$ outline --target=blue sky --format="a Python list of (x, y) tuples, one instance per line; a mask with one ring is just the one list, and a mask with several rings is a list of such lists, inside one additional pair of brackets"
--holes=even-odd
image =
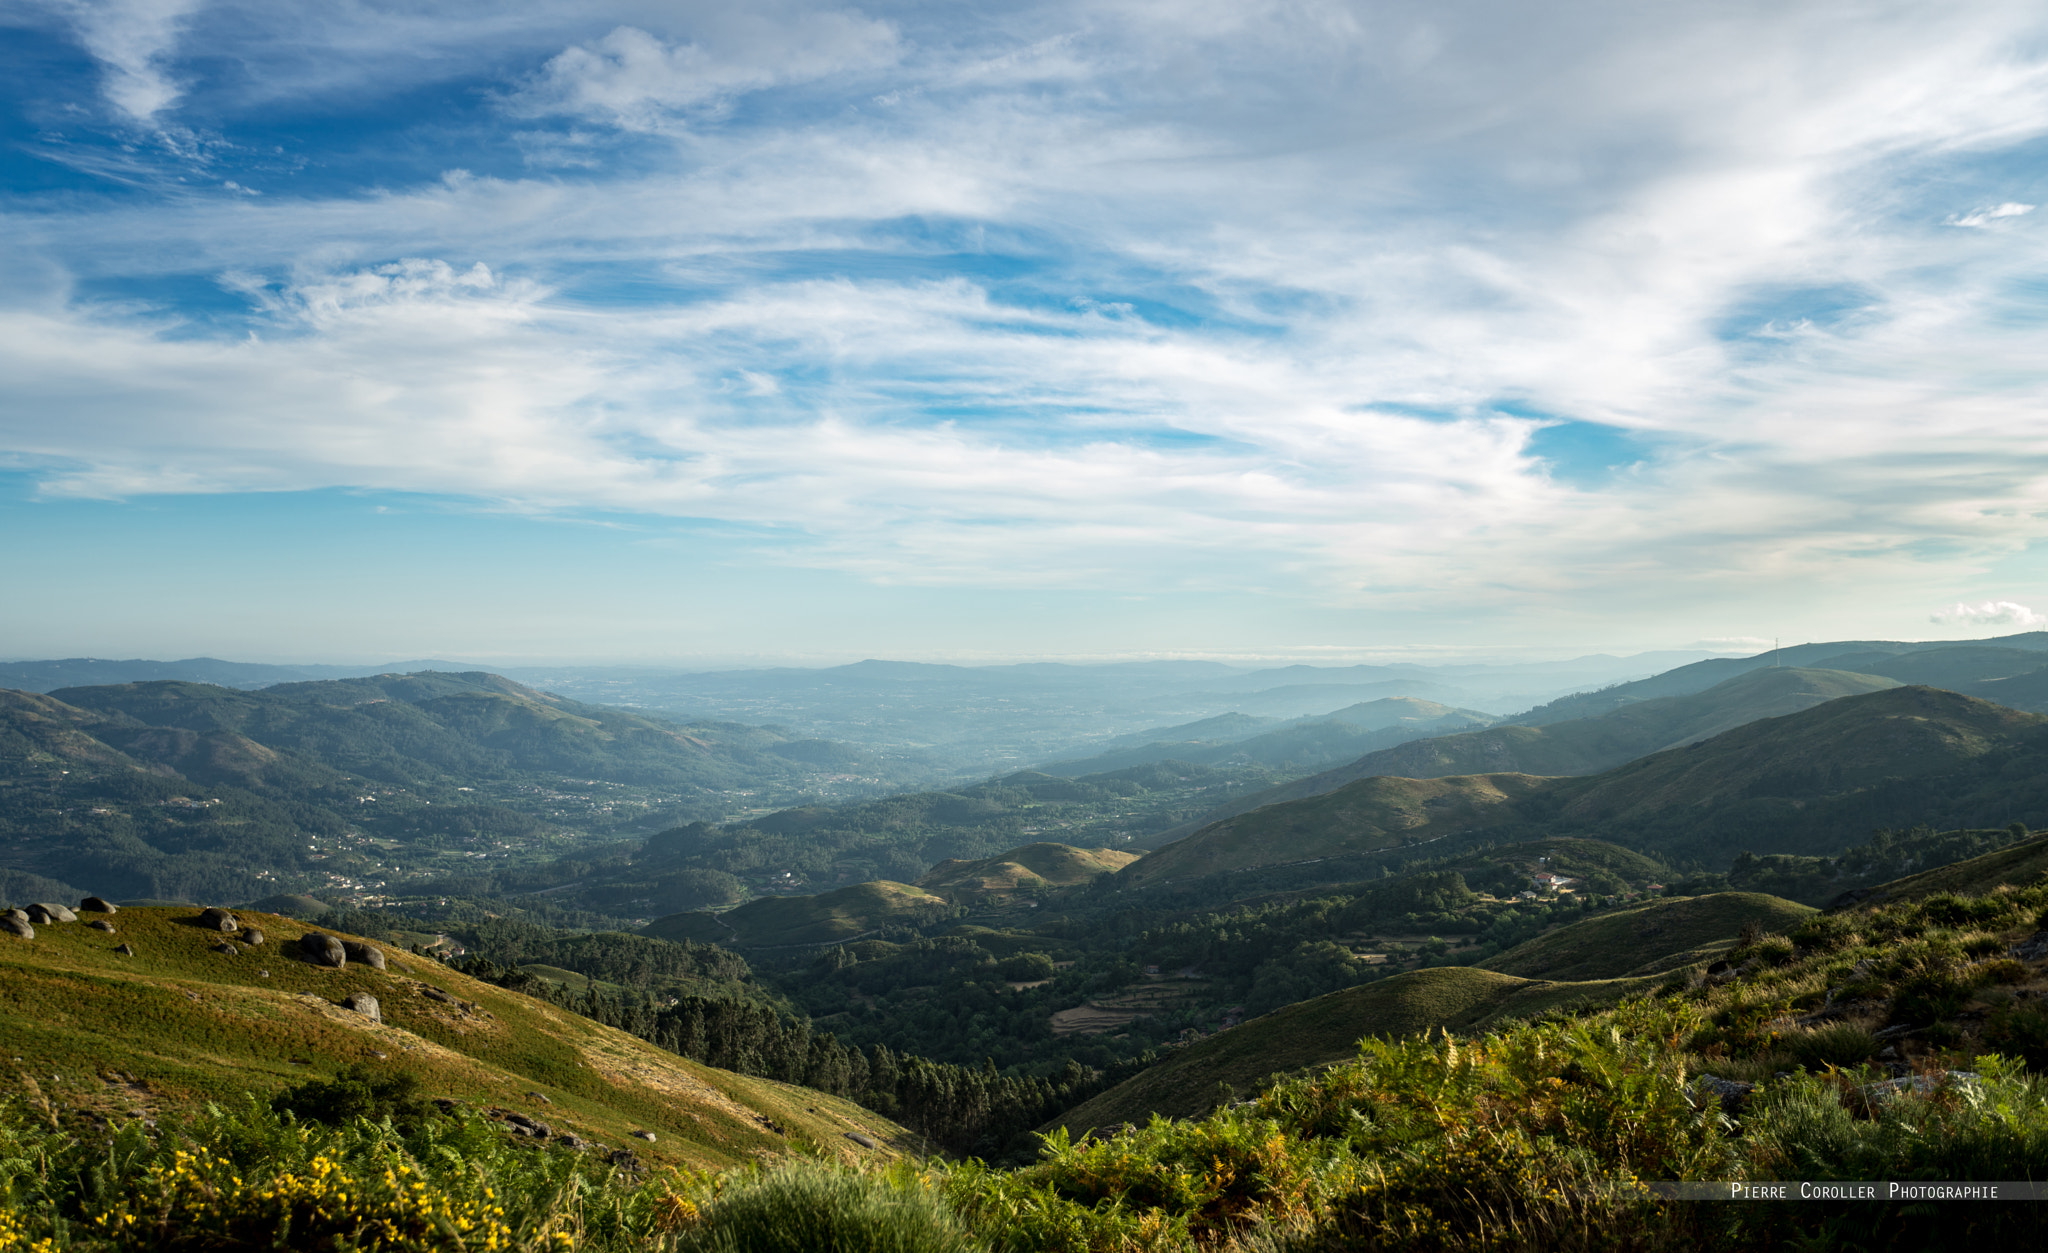
[(0, 654), (687, 661), (1159, 656), (1319, 659), (1542, 654), (1834, 637), (1954, 638), (2034, 627), (2048, 617), (2048, 235), (2048, 13), (2037, 3), (1648, 5), (1617, 3), (432, 4), (18, 1), (0, 4), (0, 320)]

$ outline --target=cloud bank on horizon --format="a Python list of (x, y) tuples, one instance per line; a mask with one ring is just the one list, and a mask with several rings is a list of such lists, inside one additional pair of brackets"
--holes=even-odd
[(880, 587), (1256, 597), (1381, 623), (1678, 640), (1868, 622), (2031, 627), (2048, 506), (2048, 218), (2048, 13), (2038, 4), (1211, 3), (318, 5), (207, 0), (68, 0), (7, 10), (12, 129), (0, 250), (0, 462), (42, 501), (383, 492), (643, 534), (686, 524), (691, 543), (791, 581), (822, 570)]

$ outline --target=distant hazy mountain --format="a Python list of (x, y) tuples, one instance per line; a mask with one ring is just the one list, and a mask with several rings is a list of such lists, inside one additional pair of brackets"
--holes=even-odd
[(679, 725), (553, 696), (489, 673), (425, 673), (284, 684), (258, 692), (179, 680), (61, 688), (47, 695), (0, 689), (0, 871), (99, 884), (121, 896), (240, 900), (343, 873), (354, 884), (394, 874), (383, 867), (474, 873), (478, 859), (533, 856), (566, 818), (598, 831), (641, 814), (722, 816), (736, 807), (731, 797), (777, 792), (795, 798), (826, 768), (812, 763), (830, 748), (770, 730), (727, 723)]
[[(1931, 642), (1841, 641), (1795, 645), (1745, 658), (1712, 658), (1672, 669), (1648, 678), (1566, 696), (1504, 720), (1523, 725), (1538, 725), (1593, 716), (1643, 700), (1702, 691), (1736, 675), (1771, 666), (1858, 671), (1897, 677), (1903, 682), (1951, 686), (1957, 674), (1969, 673), (1973, 682), (2015, 674), (2007, 659), (2016, 654), (2035, 654), (2048, 666), (2048, 632), (2033, 632), (1987, 640)], [(1943, 673), (1945, 678), (1907, 677), (1919, 665), (1929, 666), (1928, 674)], [(1904, 663), (1909, 654), (1919, 658), (1898, 675), (1889, 668), (1894, 661)], [(1986, 665), (1983, 659), (1996, 652), (2002, 660)], [(1955, 653), (1955, 658), (1941, 659), (1940, 653)], [(1975, 656), (1974, 666), (1965, 659)]]
[(1660, 750), (1701, 739), (1757, 719), (1793, 713), (1839, 697), (1897, 686), (1898, 681), (1879, 676), (1768, 666), (1736, 675), (1702, 692), (1630, 702), (1596, 716), (1532, 727), (1510, 724), (1410, 740), (1367, 753), (1343, 765), (1229, 801), (1197, 820), (1197, 827), (1264, 806), (1326, 793), (1362, 777), (1388, 776), (1424, 779), (1456, 775), (1509, 772), (1548, 776), (1592, 774)]
[[(1241, 760), (1288, 773), (1317, 770), (1329, 764), (1397, 744), (1458, 729), (1488, 725), (1491, 715), (1409, 697), (1393, 697), (1355, 704), (1320, 716), (1281, 723), (1232, 714), (1168, 731), (1195, 731), (1198, 735), (1180, 739), (1165, 737), (1077, 760), (1044, 766), (1043, 773), (1075, 777), (1171, 760), (1210, 765)], [(1199, 737), (1204, 730), (1225, 732), (1213, 738)], [(1248, 726), (1265, 728), (1248, 735), (1241, 732)]]
[(60, 660), (0, 662), (0, 688), (45, 693), (59, 688), (155, 681), (184, 681), (242, 688), (259, 688), (281, 683), (429, 670), (462, 672), (473, 668), (456, 662), (421, 660), (370, 666), (313, 665), (272, 665), (199, 658), (171, 661), (72, 658)]

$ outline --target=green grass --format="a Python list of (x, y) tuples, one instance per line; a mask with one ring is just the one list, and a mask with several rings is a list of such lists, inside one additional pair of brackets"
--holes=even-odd
[(992, 894), (1013, 892), (1021, 888), (1074, 886), (1116, 871), (1138, 859), (1138, 854), (1107, 849), (1081, 849), (1058, 843), (1039, 842), (979, 860), (949, 860), (941, 862), (917, 882), (917, 887), (951, 899), (966, 900)]
[[(300, 960), (295, 941), (310, 928), (281, 916), (241, 914), (244, 925), (261, 925), (269, 941), (231, 958), (210, 950), (224, 937), (188, 924), (196, 910), (122, 909), (112, 936), (76, 924), (40, 927), (32, 942), (0, 936), (0, 1010), (9, 1026), (0, 1065), (16, 1093), (34, 1089), (53, 1102), (118, 1118), (132, 1111), (152, 1116), (277, 1090), (358, 1062), (413, 1071), (430, 1095), (523, 1111), (601, 1143), (641, 1145), (626, 1135), (644, 1127), (660, 1136), (642, 1155), (698, 1165), (722, 1165), (803, 1144), (850, 1159), (865, 1155), (843, 1136), (858, 1129), (886, 1142), (902, 1139), (901, 1130), (849, 1102), (804, 1089), (703, 1067), (571, 1013), (461, 975), (432, 960), (390, 950), (385, 972), (357, 963), (336, 971)], [(337, 1004), (354, 991), (377, 996), (384, 1016), (381, 1026)], [(426, 997), (425, 986), (477, 1007), (474, 1013)], [(137, 951), (131, 958), (112, 951), (125, 941)]]
[(887, 926), (927, 922), (948, 915), (953, 907), (943, 898), (911, 885), (884, 881), (856, 884), (815, 896), (763, 897), (719, 914), (692, 912), (665, 916), (642, 929), (641, 934), (661, 939), (712, 942), (728, 947), (777, 947), (827, 944), (851, 940)]
[(1640, 906), (1602, 914), (1556, 929), (1478, 964), (1484, 968), (1521, 977), (1565, 981), (1586, 981), (1662, 973), (1691, 964), (1720, 946), (1731, 947), (1746, 924), (1753, 923), (1768, 933), (1792, 930), (1816, 910), (1776, 897), (1753, 893), (1718, 893), (1707, 896), (1656, 900)]

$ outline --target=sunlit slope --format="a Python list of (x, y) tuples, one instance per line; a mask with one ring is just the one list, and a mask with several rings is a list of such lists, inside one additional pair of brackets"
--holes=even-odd
[(876, 880), (817, 895), (760, 898), (723, 913), (689, 912), (663, 916), (641, 930), (644, 935), (673, 940), (687, 939), (746, 948), (825, 944), (853, 940), (891, 925), (915, 925), (947, 915), (953, 907), (945, 898), (912, 885)]
[(1705, 739), (1756, 720), (1799, 712), (1829, 701), (1899, 686), (1896, 679), (1841, 671), (1767, 666), (1738, 672), (1703, 691), (1628, 701), (1590, 716), (1538, 725), (1513, 723), (1422, 738), (1369, 753), (1346, 764), (1234, 800), (1204, 815), (1198, 826), (1271, 804), (1327, 793), (1357, 779), (1375, 776), (1418, 778), (1508, 772), (1555, 776), (1595, 774), (1662, 750)]
[(1498, 1019), (1535, 1014), (1553, 1006), (1581, 1001), (1608, 1002), (1653, 983), (1643, 979), (1571, 984), (1531, 980), (1471, 967), (1438, 967), (1411, 972), (1288, 1006), (1175, 1052), (1159, 1064), (1063, 1114), (1056, 1122), (1078, 1136), (1094, 1127), (1125, 1122), (1144, 1123), (1154, 1112), (1170, 1117), (1198, 1116), (1226, 1098), (1225, 1084), (1240, 1098), (1251, 1095), (1271, 1075), (1341, 1062), (1355, 1056), (1359, 1039), (1369, 1036), (1406, 1036), (1446, 1028), (1454, 1032), (1472, 1030)]
[(938, 863), (915, 886), (951, 900), (1014, 892), (1022, 889), (1073, 886), (1116, 871), (1138, 859), (1139, 854), (1109, 849), (1081, 849), (1058, 843), (1041, 842), (1010, 850), (991, 858), (973, 860), (951, 859)]
[(1429, 842), (1446, 835), (1467, 833), (1515, 821), (1514, 801), (1544, 787), (1546, 780), (1519, 774), (1496, 774), (1424, 780), (1376, 777), (1358, 780), (1332, 793), (1260, 809), (1216, 823), (1140, 859), (1122, 873), (1124, 881), (1139, 885)]
[[(0, 1003), (6, 1006), (7, 1051), (18, 1073), (60, 1089), (64, 1104), (97, 1106), (108, 1114), (155, 1113), (261, 1095), (357, 1061), (406, 1069), (419, 1077), (428, 1095), (529, 1113), (562, 1130), (608, 1145), (631, 1145), (642, 1156), (701, 1166), (728, 1165), (805, 1144), (848, 1160), (867, 1154), (844, 1135), (855, 1130), (892, 1142), (901, 1130), (850, 1103), (816, 1092), (712, 1069), (675, 1057), (629, 1035), (389, 948), (386, 971), (355, 962), (340, 970), (313, 965), (296, 951), (306, 925), (277, 915), (240, 915), (266, 933), (267, 942), (230, 957), (214, 950), (224, 935), (197, 928), (193, 909), (129, 908), (114, 916), (112, 936), (78, 923), (39, 926), (32, 941), (0, 934)], [(354, 992), (378, 998), (381, 1025), (338, 1003)], [(655, 1144), (627, 1137), (640, 1128), (656, 1133)]]
[(1817, 910), (1766, 894), (1730, 892), (1705, 896), (1655, 900), (1633, 908), (1601, 913), (1542, 935), (1479, 963), (1481, 968), (1526, 978), (1562, 981), (1589, 981), (1658, 974), (1702, 958), (1708, 950), (1728, 947), (1751, 922), (1767, 933), (1786, 933)]

